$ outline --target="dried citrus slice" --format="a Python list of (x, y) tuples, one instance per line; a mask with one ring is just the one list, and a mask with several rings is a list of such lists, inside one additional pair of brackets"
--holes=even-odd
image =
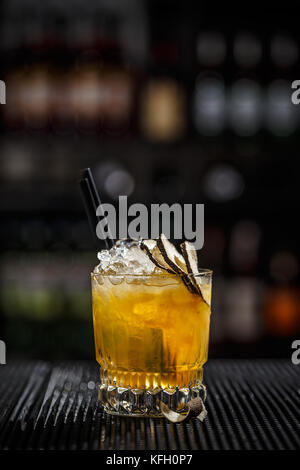
[(185, 274), (188, 272), (186, 264), (183, 256), (178, 252), (176, 248), (167, 238), (164, 234), (161, 234), (157, 241), (157, 245), (163, 257), (168, 264), (174, 272), (180, 274), (184, 273)]
[(161, 234), (157, 241), (157, 245), (165, 261), (175, 273), (179, 275), (185, 285), (191, 293), (198, 293), (198, 290), (194, 286), (193, 282), (187, 274), (188, 272), (188, 268), (185, 261), (183, 256), (178, 252), (176, 248), (167, 238), (164, 234)]
[(201, 284), (201, 276), (198, 276), (198, 260), (197, 253), (192, 243), (185, 241), (180, 246), (191, 278), (194, 286), (198, 293), (209, 306), (210, 304), (210, 300), (209, 289), (205, 289), (204, 285)]
[(141, 242), (141, 247), (155, 265), (161, 269), (165, 270), (170, 273), (172, 274), (176, 273), (171, 268), (169, 264), (165, 261), (159, 249), (158, 249), (156, 240), (148, 239), (146, 239)]

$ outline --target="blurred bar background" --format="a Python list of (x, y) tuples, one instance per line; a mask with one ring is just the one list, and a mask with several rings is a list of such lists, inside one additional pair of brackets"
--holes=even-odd
[(115, 0), (64, 1), (52, 0), (3, 0), (0, 21), (1, 78), (6, 84), (7, 102), (0, 107), (0, 153), (1, 263), (0, 338), (6, 341), (8, 358), (15, 356), (42, 358), (94, 358), (89, 275), (97, 260), (77, 185), (80, 168), (91, 166), (104, 200), (115, 204), (119, 194), (128, 195), (129, 202), (156, 203), (205, 203), (205, 245), (200, 253), (201, 265), (215, 270), (210, 354), (219, 357), (288, 357), (291, 352), (291, 341), (300, 334), (299, 235), (297, 220), (299, 196), (299, 163), (300, 109), (291, 103), (291, 82), (299, 77), (300, 35), (295, 7), (265, 9), (259, 4), (220, 7), (197, 1)]

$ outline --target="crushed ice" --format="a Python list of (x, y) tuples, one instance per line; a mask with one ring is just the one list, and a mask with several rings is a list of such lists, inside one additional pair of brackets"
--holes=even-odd
[(99, 265), (95, 267), (94, 272), (96, 273), (119, 274), (124, 274), (147, 275), (157, 272), (157, 268), (143, 251), (140, 247), (140, 241), (124, 240), (120, 240), (109, 250), (103, 250), (98, 253)]

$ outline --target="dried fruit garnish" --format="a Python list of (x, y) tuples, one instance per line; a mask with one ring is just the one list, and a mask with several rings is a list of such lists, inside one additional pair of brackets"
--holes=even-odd
[(196, 418), (202, 422), (206, 417), (207, 415), (207, 411), (204, 405), (204, 401), (199, 397), (198, 397), (189, 401), (188, 406), (189, 404), (189, 418)]
[(174, 423), (178, 423), (182, 422), (188, 418), (190, 412), (190, 408), (188, 408), (187, 412), (183, 414), (184, 413), (178, 413), (170, 409), (169, 408), (165, 403), (161, 402), (160, 406), (163, 416), (167, 418), (170, 422)]
[(159, 268), (166, 271), (171, 274), (175, 274), (179, 275), (182, 281), (191, 293), (200, 295), (205, 302), (209, 305), (209, 301), (201, 283), (201, 278), (197, 276), (198, 270), (198, 263), (196, 251), (191, 243), (185, 241), (181, 246), (182, 254), (178, 252), (176, 248), (167, 238), (164, 234), (161, 234), (158, 240), (146, 239), (141, 241), (140, 245), (141, 249), (145, 252), (153, 263)]
[(197, 275), (198, 271), (198, 262), (197, 253), (192, 243), (186, 241), (180, 245), (190, 276), (192, 280), (193, 285), (199, 295), (201, 295), (202, 299), (209, 305), (209, 298), (207, 298), (206, 293), (201, 284), (201, 277)]
[(171, 268), (175, 272), (181, 275), (183, 274), (187, 274), (188, 270), (184, 259), (182, 255), (178, 252), (176, 248), (167, 238), (164, 234), (161, 234), (157, 241), (157, 245), (165, 261)]
[(165, 261), (159, 249), (158, 249), (156, 240), (148, 239), (141, 241), (141, 247), (149, 257), (152, 262), (159, 268), (165, 270), (173, 275), (174, 273), (169, 264)]
[(187, 403), (187, 410), (183, 413), (179, 413), (170, 409), (165, 403), (161, 402), (160, 406), (163, 416), (173, 423), (179, 423), (184, 421), (184, 420), (188, 421), (193, 418), (195, 418), (202, 422), (203, 422), (207, 415), (207, 411), (204, 404), (205, 396), (202, 401), (202, 399), (199, 397), (192, 399)]
[(166, 263), (170, 266), (173, 271), (180, 276), (183, 282), (187, 288), (191, 293), (198, 293), (198, 290), (194, 287), (193, 283), (187, 274), (188, 273), (188, 269), (183, 256), (178, 252), (176, 248), (167, 238), (164, 234), (161, 234), (157, 241), (157, 245)]

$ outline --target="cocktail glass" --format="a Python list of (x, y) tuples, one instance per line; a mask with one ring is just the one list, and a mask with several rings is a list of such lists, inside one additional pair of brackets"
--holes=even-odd
[(201, 285), (202, 296), (190, 292), (179, 276), (169, 273), (145, 275), (92, 273), (93, 320), (96, 352), (96, 358), (100, 366), (99, 399), (107, 413), (124, 416), (161, 417), (161, 402), (167, 405), (171, 410), (184, 413), (187, 403), (201, 394), (203, 374), (203, 366), (207, 360), (209, 336), (212, 270), (201, 270), (196, 274), (190, 275), (198, 278), (197, 282)]

